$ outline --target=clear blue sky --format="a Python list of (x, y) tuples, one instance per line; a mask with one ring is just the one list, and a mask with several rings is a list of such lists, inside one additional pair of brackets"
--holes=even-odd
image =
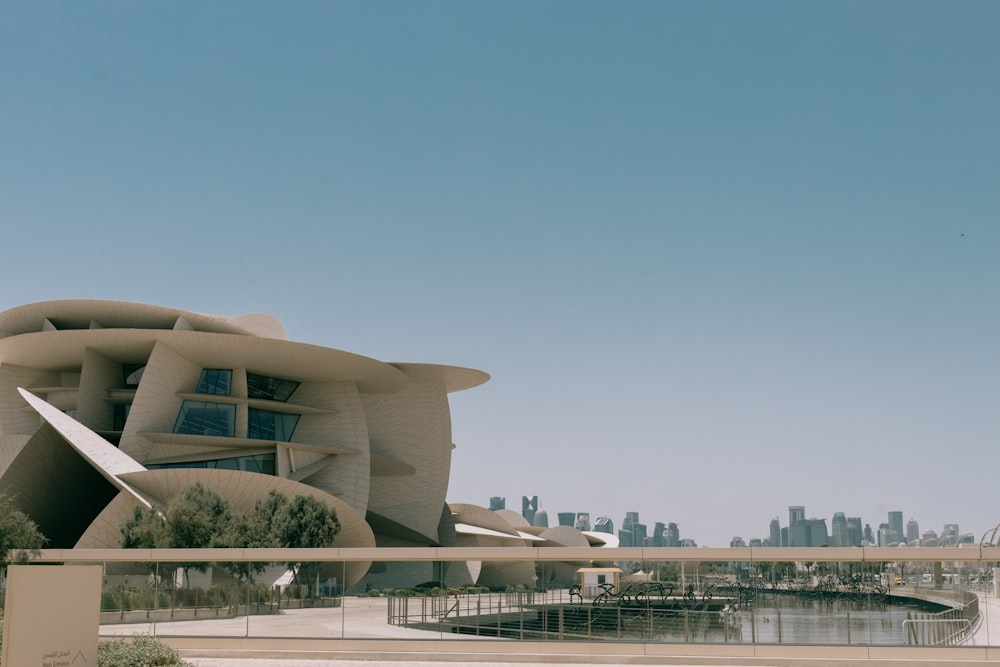
[(488, 371), (491, 382), (452, 398), (455, 454), (449, 500), (482, 504), (498, 494), (519, 510), (521, 494), (538, 495), (547, 512), (577, 511), (673, 522), (703, 546), (766, 535), (769, 520), (795, 504), (828, 521), (839, 510), (876, 525), (893, 509), (938, 532), (946, 521), (978, 535), (1000, 522), (1000, 120), (1000, 2), (746, 1), (162, 2), (5, 0), (0, 8), (0, 308), (58, 298), (116, 298), (228, 315), (266, 311), (283, 322), (292, 338), (388, 360), (466, 365)]

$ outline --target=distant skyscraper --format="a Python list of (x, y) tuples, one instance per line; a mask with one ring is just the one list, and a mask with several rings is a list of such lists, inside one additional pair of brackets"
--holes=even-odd
[(664, 541), (665, 524), (661, 522), (654, 523), (653, 533), (651, 537), (652, 547), (660, 547), (665, 546)]
[(638, 512), (627, 512), (622, 524), (622, 528), (619, 532), (619, 542), (620, 546), (639, 547), (645, 546), (646, 532), (646, 527), (639, 523), (639, 516)]
[(888, 514), (888, 523), (890, 535), (890, 544), (895, 543), (904, 542), (906, 539), (903, 520), (903, 513), (900, 511), (890, 511)]
[(534, 521), (535, 514), (538, 510), (538, 496), (527, 497), (529, 496), (522, 496), (522, 517), (531, 525), (537, 525)]
[(877, 544), (875, 536), (872, 529), (870, 525), (866, 523), (864, 527), (863, 534), (863, 540), (865, 545), (875, 545)]
[(533, 526), (538, 527), (549, 528), (549, 523), (547, 511), (542, 509), (534, 513), (534, 516), (532, 524)]
[(558, 512), (557, 515), (558, 521), (558, 525), (563, 526), (575, 527), (576, 516), (576, 512)]
[(829, 539), (825, 519), (817, 519), (814, 518), (797, 521), (789, 530), (789, 535), (791, 546), (798, 547), (820, 547), (829, 545)]
[(793, 525), (797, 522), (805, 519), (805, 506), (788, 506), (789, 516), (789, 526)]
[(769, 528), (769, 546), (774, 547), (782, 547), (780, 520), (776, 517), (771, 520)]
[(955, 523), (946, 523), (943, 527), (941, 538), (942, 542), (947, 540), (950, 543), (954, 543), (957, 539), (959, 535), (959, 524)]
[(647, 534), (647, 529), (646, 525), (639, 523), (635, 523), (630, 526), (630, 530), (633, 532), (634, 538), (634, 546), (646, 546)]
[(831, 523), (831, 542), (834, 547), (843, 547), (850, 546), (848, 535), (848, 525), (846, 515), (842, 512), (836, 512), (833, 517)]
[(680, 542), (679, 529), (676, 523), (670, 522), (667, 526), (664, 532), (664, 546), (669, 547), (676, 547), (680, 546)]
[(577, 513), (574, 526), (576, 530), (583, 531), (591, 531), (591, 526), (589, 513)]
[(789, 539), (789, 546), (793, 547), (810, 546), (804, 543), (798, 541), (806, 539), (805, 534), (802, 530), (796, 530), (796, 525), (805, 520), (805, 510), (804, 506), (789, 506), (789, 529), (788, 533)]
[(915, 541), (919, 543), (920, 535), (919, 526), (915, 519), (911, 518), (906, 525), (906, 542), (911, 543)]
[(878, 540), (877, 545), (881, 547), (889, 546), (892, 542), (892, 532), (888, 523), (880, 523), (878, 531)]
[(602, 516), (597, 518), (594, 524), (594, 531), (610, 534), (614, 534), (614, 528), (612, 520), (610, 518)]
[(746, 547), (746, 544), (742, 537), (736, 536), (731, 539), (729, 546), (732, 548)]
[(862, 546), (864, 533), (861, 517), (847, 517), (848, 535), (848, 542), (849, 546)]
[(751, 538), (748, 544), (750, 548), (758, 548), (763, 546), (762, 538)]
[(505, 509), (505, 497), (491, 497), (489, 507), (491, 511), (495, 511)]

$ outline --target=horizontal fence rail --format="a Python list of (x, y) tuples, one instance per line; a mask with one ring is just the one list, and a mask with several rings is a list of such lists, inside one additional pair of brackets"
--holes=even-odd
[(879, 547), (745, 548), (685, 548), (651, 547), (646, 548), (516, 547), (331, 548), (305, 549), (41, 549), (30, 561), (39, 563), (100, 562), (272, 562), (289, 561), (346, 562), (381, 561), (453, 561), (476, 560), (505, 561), (612, 561), (743, 562), (849, 562), (862, 563), (885, 562), (1000, 562), (1000, 547), (969, 546), (896, 548)]

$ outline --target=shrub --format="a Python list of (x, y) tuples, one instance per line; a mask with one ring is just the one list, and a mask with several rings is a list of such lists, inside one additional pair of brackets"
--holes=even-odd
[(98, 646), (98, 667), (194, 667), (189, 663), (182, 661), (179, 652), (167, 646), (149, 635), (139, 634), (129, 639), (113, 639), (100, 642)]
[(103, 590), (101, 594), (101, 611), (118, 611), (122, 609), (122, 596), (115, 590)]

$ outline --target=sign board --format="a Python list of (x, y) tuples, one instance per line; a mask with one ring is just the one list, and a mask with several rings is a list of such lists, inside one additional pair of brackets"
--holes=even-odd
[(20, 667), (96, 667), (102, 578), (102, 566), (66, 566), (10, 565), (7, 570), (7, 584), (4, 615), (2, 664)]

